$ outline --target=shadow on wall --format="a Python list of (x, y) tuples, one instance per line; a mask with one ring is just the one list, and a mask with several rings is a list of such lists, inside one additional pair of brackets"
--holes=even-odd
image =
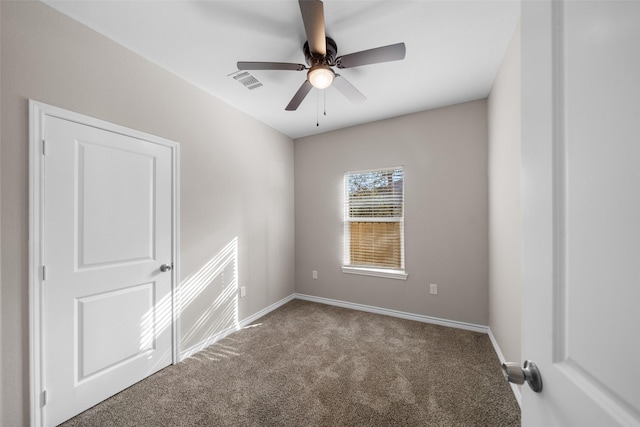
[(201, 350), (229, 333), (239, 329), (238, 308), (238, 240), (236, 236), (201, 268), (182, 282), (178, 289), (178, 313), (182, 326), (186, 323), (190, 325), (188, 330), (181, 332), (180, 339), (180, 345), (181, 351), (178, 359), (182, 360)]

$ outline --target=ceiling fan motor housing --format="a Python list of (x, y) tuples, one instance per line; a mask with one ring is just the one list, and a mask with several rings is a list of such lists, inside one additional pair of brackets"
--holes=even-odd
[(305, 42), (303, 49), (306, 61), (309, 66), (313, 66), (317, 64), (325, 64), (330, 66), (334, 66), (336, 65), (335, 61), (337, 56), (337, 43), (333, 39), (326, 37), (326, 56), (315, 55), (310, 52), (308, 42)]

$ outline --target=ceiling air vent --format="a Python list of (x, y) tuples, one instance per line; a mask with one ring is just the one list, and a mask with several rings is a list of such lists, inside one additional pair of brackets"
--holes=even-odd
[(249, 73), (245, 71), (241, 72), (239, 71), (234, 75), (232, 74), (233, 78), (244, 86), (250, 90), (252, 90), (262, 86), (262, 83)]

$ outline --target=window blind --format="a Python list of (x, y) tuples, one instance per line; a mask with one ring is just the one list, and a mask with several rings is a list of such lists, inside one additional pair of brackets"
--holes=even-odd
[(345, 227), (345, 250), (344, 265), (353, 267), (374, 268), (398, 270), (404, 270), (404, 175), (402, 166), (386, 169), (352, 172), (345, 173), (344, 221)]

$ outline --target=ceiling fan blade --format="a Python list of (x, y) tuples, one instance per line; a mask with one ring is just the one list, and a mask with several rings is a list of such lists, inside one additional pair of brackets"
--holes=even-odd
[(285, 109), (287, 111), (295, 111), (308, 94), (312, 87), (311, 83), (307, 79), (298, 90)]
[(305, 29), (310, 52), (314, 54), (323, 56), (326, 55), (326, 41), (324, 17), (323, 3), (319, 0), (299, 0), (299, 4)]
[(336, 66), (339, 68), (350, 68), (365, 65), (392, 61), (404, 59), (406, 52), (406, 48), (404, 43), (390, 45), (381, 47), (349, 54), (336, 58)]
[(346, 79), (340, 75), (336, 74), (334, 79), (333, 84), (343, 95), (353, 103), (360, 103), (365, 101), (366, 97), (357, 89)]
[(289, 63), (273, 62), (256, 62), (238, 61), (237, 66), (238, 70), (288, 70), (301, 71), (306, 69), (306, 66), (302, 64)]

